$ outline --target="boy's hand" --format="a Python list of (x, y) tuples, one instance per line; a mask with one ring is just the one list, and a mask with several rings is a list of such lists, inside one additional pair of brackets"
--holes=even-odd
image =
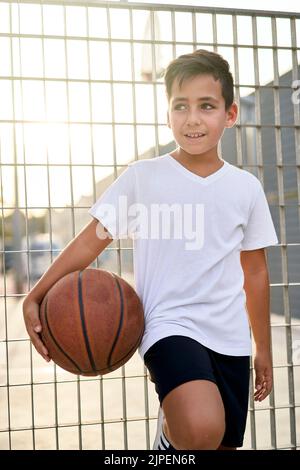
[(272, 360), (270, 352), (266, 351), (267, 352), (256, 352), (254, 361), (255, 377), (255, 388), (256, 390), (254, 394), (254, 401), (261, 401), (265, 399), (270, 393), (272, 389), (273, 383)]
[(40, 355), (49, 363), (50, 360), (49, 354), (47, 349), (43, 343), (40, 338), (40, 333), (42, 329), (39, 316), (39, 303), (27, 296), (23, 303), (23, 314), (26, 328), (32, 342), (35, 348)]

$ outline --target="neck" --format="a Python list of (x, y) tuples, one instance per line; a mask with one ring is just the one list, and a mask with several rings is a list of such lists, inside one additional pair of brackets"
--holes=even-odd
[(217, 148), (214, 148), (202, 154), (190, 154), (184, 151), (182, 148), (179, 147), (171, 153), (174, 158), (183, 164), (193, 167), (212, 167), (217, 166), (221, 163), (222, 159), (218, 156)]

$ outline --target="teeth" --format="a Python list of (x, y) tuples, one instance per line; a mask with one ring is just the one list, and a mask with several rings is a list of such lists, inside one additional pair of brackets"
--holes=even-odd
[(200, 133), (190, 134), (191, 133), (185, 135), (192, 138), (197, 138), (202, 136), (205, 135)]

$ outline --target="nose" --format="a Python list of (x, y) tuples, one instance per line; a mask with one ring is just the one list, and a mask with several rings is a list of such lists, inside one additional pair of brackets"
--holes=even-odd
[(198, 108), (196, 107), (190, 107), (187, 117), (187, 125), (192, 126), (200, 125), (201, 121), (200, 113)]

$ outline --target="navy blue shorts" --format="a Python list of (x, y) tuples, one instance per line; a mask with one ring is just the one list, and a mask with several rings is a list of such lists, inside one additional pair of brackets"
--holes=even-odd
[(149, 371), (161, 404), (167, 394), (180, 385), (189, 381), (202, 379), (214, 382), (218, 387), (222, 398), (225, 411), (226, 428), (222, 443), (222, 445), (229, 447), (241, 447), (243, 443), (248, 407), (250, 367), (250, 356), (231, 356), (218, 353), (204, 346), (195, 340), (184, 336), (170, 336), (160, 340), (150, 347), (144, 356), (145, 364)]

